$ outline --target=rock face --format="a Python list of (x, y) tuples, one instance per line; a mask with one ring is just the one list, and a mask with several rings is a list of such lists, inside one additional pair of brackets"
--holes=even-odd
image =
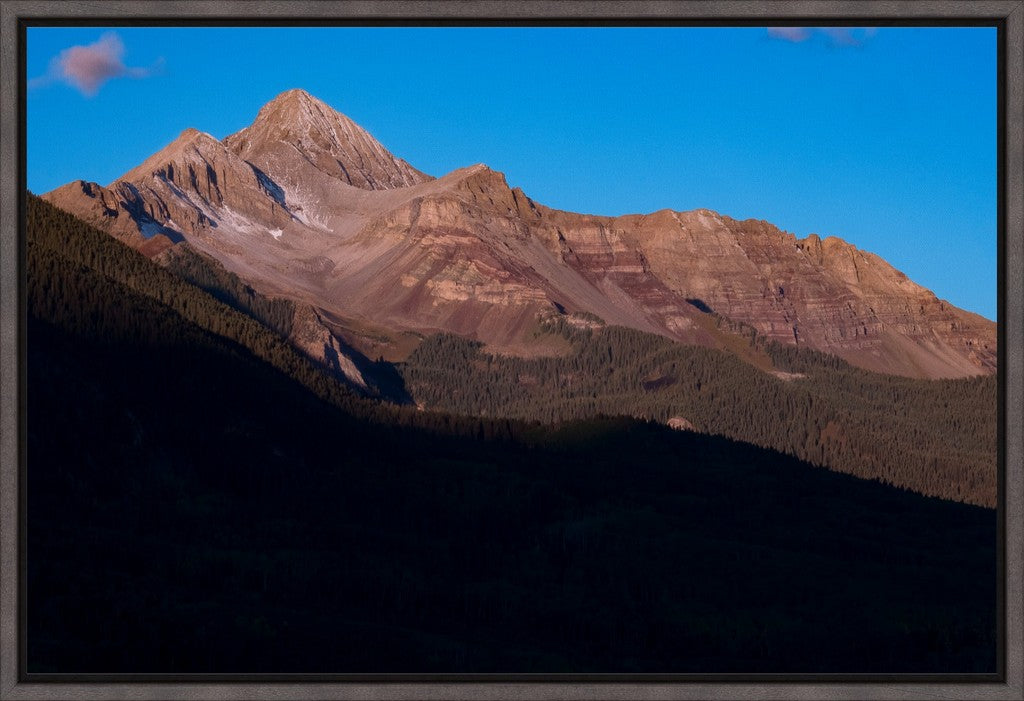
[(315, 310), (307, 305), (297, 305), (293, 322), (293, 329), (289, 339), (297, 348), (309, 357), (343, 376), (352, 384), (364, 390), (368, 390), (368, 383), (352, 359), (348, 356), (336, 337), (327, 328)]
[(754, 327), (759, 334), (780, 342), (803, 345), (838, 355), (855, 364), (872, 370), (922, 377), (950, 377), (994, 372), (996, 359), (995, 324), (940, 300), (932, 292), (916, 284), (879, 257), (835, 237), (798, 239), (761, 220), (737, 221), (706, 210), (681, 213), (662, 211), (643, 217), (623, 217), (623, 224), (636, 234), (635, 244), (644, 250), (653, 271), (671, 287), (707, 309)]
[(681, 417), (675, 416), (668, 419), (667, 424), (670, 428), (677, 430), (695, 431), (696, 430), (693, 424), (688, 419)]
[(94, 183), (78, 180), (64, 185), (48, 193), (45, 197), (58, 206), (74, 214), (87, 223), (109, 233), (126, 244), (138, 249), (148, 256), (153, 257), (166, 250), (175, 243), (184, 240), (181, 232), (159, 225), (143, 210), (136, 206), (137, 200), (131, 189), (116, 182), (111, 190)]
[[(481, 340), (497, 351), (527, 353), (539, 317), (589, 312), (605, 322), (662, 334), (682, 342), (736, 349), (738, 339), (727, 330), (749, 325), (766, 338), (833, 353), (870, 370), (919, 377), (956, 377), (990, 373), (995, 370), (996, 336), (994, 323), (945, 303), (879, 258), (834, 237), (798, 239), (761, 220), (737, 221), (707, 210), (601, 217), (562, 212), (539, 205), (484, 165), (470, 166), (434, 180), (387, 152), (376, 140), (346, 117), (302, 91), (292, 89), (264, 106), (251, 126), (221, 141), (192, 129), (107, 187), (77, 181), (46, 194), (47, 199), (151, 255), (183, 238), (265, 292), (288, 297), (356, 327), (424, 333), (446, 330)], [(316, 348), (331, 348), (330, 339), (316, 337)]]
[(380, 143), (353, 121), (301, 90), (290, 90), (280, 95), (261, 109), (252, 125), (226, 138), (225, 145), (242, 158), (265, 171), (277, 172), (289, 184), (298, 184), (302, 181), (293, 176), (304, 174), (302, 166), (308, 164), (321, 173), (356, 187), (371, 190), (390, 189), (418, 184), (433, 179), (391, 154)]

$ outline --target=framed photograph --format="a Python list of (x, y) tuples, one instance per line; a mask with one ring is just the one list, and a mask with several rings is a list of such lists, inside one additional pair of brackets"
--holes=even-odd
[(1019, 699), (1024, 695), (1021, 611), (1022, 369), (1022, 46), (1023, 2), (378, 2), (6, 2), (0, 3), (2, 143), (0, 178), (0, 396), (0, 698), (950, 698)]

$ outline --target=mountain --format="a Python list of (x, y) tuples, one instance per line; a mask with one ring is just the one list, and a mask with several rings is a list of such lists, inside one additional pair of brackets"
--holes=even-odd
[[(650, 672), (885, 673), (992, 672), (996, 665), (996, 387), (993, 325), (937, 300), (876, 257), (835, 239), (797, 239), (761, 221), (738, 222), (705, 210), (609, 218), (562, 212), (541, 206), (483, 164), (433, 179), (387, 153), (369, 134), (307, 94), (291, 90), (264, 108), (251, 127), (222, 141), (192, 129), (108, 186), (78, 181), (26, 202), (27, 407), (29, 592), (27, 668), (33, 673), (346, 672)], [(980, 375), (928, 381), (858, 369), (817, 347), (861, 364), (915, 376)]]
[(760, 220), (739, 221), (705, 210), (608, 217), (577, 214), (547, 208), (508, 184), (502, 174), (480, 164), (433, 179), (396, 157), (353, 121), (301, 90), (289, 90), (262, 107), (252, 125), (220, 141), (192, 129), (107, 187), (79, 181), (45, 194), (46, 199), (153, 257), (184, 241), (269, 296), (285, 297), (309, 309), (328, 332), (369, 356), (402, 357), (424, 335), (445, 330), (483, 342), (493, 351), (531, 357), (565, 351), (538, 330), (546, 319), (563, 318), (574, 324), (604, 323), (656, 333), (684, 343), (729, 350), (758, 365), (771, 363), (750, 349), (745, 336), (832, 353), (863, 369), (912, 377), (939, 378), (992, 374), (996, 364), (996, 324), (941, 300), (878, 257), (834, 237), (800, 239)]
[[(559, 355), (528, 358), (490, 355), (476, 342), (448, 333), (423, 338), (403, 362), (371, 361), (332, 333), (333, 324), (310, 306), (262, 296), (215, 261), (180, 243), (153, 259), (31, 194), (27, 202), (30, 282), (35, 286), (30, 312), (61, 326), (68, 333), (98, 337), (108, 344), (152, 344), (153, 326), (166, 317), (191, 325), (279, 371), (316, 396), (347, 411), (374, 415), (386, 425), (461, 426), (462, 435), (506, 435), (511, 422), (538, 422), (544, 425), (574, 424), (601, 416), (621, 416), (728, 438), (842, 472), (938, 497), (991, 507), (996, 504), (997, 388), (995, 376), (926, 381), (859, 370), (833, 356), (804, 348), (759, 342), (745, 348), (765, 354), (768, 366), (755, 365), (730, 352), (677, 343), (661, 335), (620, 327), (606, 327), (587, 315), (551, 317), (541, 325), (541, 337), (566, 345)], [(183, 327), (177, 335), (177, 347), (210, 342)], [(147, 298), (147, 311), (133, 314), (124, 299), (133, 294)]]
[[(841, 474), (744, 442), (625, 417), (585, 419), (556, 426), (439, 413), (369, 400), (321, 371), (264, 324), (206, 292), (112, 237), (29, 195), (24, 252), (26, 323), (25, 493), (27, 501), (26, 668), (45, 677), (62, 673), (595, 673), (994, 673), (997, 665), (997, 513)], [(920, 417), (923, 407), (947, 415), (948, 453), (966, 449), (981, 431), (950, 419), (948, 385), (987, 390), (967, 407), (993, 406), (994, 378), (929, 382), (859, 372), (891, 383), (875, 399)], [(676, 351), (674, 363), (704, 356), (701, 393), (750, 393), (751, 378), (797, 389), (723, 353), (625, 329), (606, 329), (600, 340), (640, 336)], [(772, 409), (780, 426), (798, 425), (807, 408), (790, 395)], [(910, 449), (926, 445), (910, 424), (898, 426)], [(466, 341), (448, 334), (422, 343), (417, 355), (446, 340)], [(722, 401), (721, 410), (742, 416), (744, 401)], [(853, 395), (850, 383), (829, 382), (834, 394)], [(891, 466), (902, 471), (912, 460), (894, 453)], [(271, 306), (260, 314), (281, 324)]]

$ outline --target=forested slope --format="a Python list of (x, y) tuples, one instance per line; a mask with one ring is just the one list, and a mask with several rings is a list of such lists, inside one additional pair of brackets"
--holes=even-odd
[(873, 373), (853, 367), (833, 356), (774, 344), (761, 344), (780, 372), (772, 375), (721, 351), (679, 344), (660, 336), (620, 327), (579, 329), (556, 319), (548, 329), (569, 339), (575, 351), (566, 356), (528, 359), (487, 354), (479, 344), (447, 333), (430, 337), (399, 367), (411, 396), (423, 406), (468, 415), (558, 422), (602, 414), (632, 416), (664, 423), (673, 416), (687, 420), (699, 431), (726, 436), (790, 454), (818, 465), (944, 498), (994, 507), (996, 494), (996, 377), (927, 381)]

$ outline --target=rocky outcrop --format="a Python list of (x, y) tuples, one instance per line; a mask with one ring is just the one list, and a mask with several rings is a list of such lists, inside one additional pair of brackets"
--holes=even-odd
[(132, 204), (132, 200), (124, 197), (125, 192), (108, 189), (96, 183), (78, 180), (67, 184), (47, 193), (46, 198), (57, 206), (73, 213), (88, 224), (108, 232), (116, 238), (151, 257), (158, 255), (177, 242), (185, 240), (180, 232), (161, 225)]
[(433, 179), (390, 153), (363, 128), (303, 90), (293, 89), (281, 94), (261, 109), (252, 125), (226, 138), (224, 144), (244, 159), (264, 170), (282, 174), (286, 182), (294, 180), (288, 176), (299, 171), (297, 167), (303, 160), (325, 175), (362, 189), (377, 190), (405, 187)]
[[(607, 324), (628, 326), (692, 343), (740, 352), (749, 345), (738, 334), (751, 329), (764, 338), (833, 353), (862, 368), (917, 377), (957, 377), (994, 372), (996, 359), (995, 324), (940, 300), (881, 259), (834, 237), (799, 239), (761, 220), (738, 221), (706, 209), (604, 218), (549, 209), (508, 184), (503, 175), (479, 163), (434, 180), (394, 156), (352, 121), (302, 91), (288, 91), (261, 109), (253, 125), (221, 141), (192, 129), (107, 187), (77, 181), (45, 195), (47, 199), (151, 255), (183, 238), (267, 294), (283, 296), (353, 324), (423, 334), (443, 329), (480, 340), (498, 352), (528, 353), (540, 319), (591, 315)], [(328, 360), (332, 344), (310, 321), (308, 337), (294, 339)]]
[(676, 430), (694, 431), (696, 430), (693, 424), (687, 419), (683, 417), (675, 416), (668, 419), (667, 426)]
[(289, 338), (293, 345), (314, 361), (343, 377), (352, 384), (364, 390), (369, 389), (367, 381), (337, 339), (325, 325), (316, 310), (307, 305), (296, 305), (291, 334)]

